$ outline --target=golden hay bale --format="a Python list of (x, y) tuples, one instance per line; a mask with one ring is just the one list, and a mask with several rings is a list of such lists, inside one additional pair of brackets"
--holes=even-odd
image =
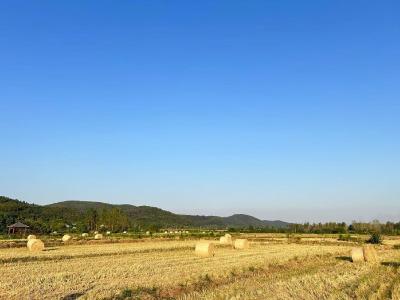
[(82, 235), (80, 236), (84, 237), (88, 237), (89, 236), (88, 233), (82, 233)]
[(351, 257), (353, 262), (363, 262), (364, 260), (364, 258), (363, 249), (359, 247), (355, 248), (352, 248), (351, 253)]
[(31, 234), (32, 235), (28, 235), (27, 239), (28, 241), (32, 239), (36, 239), (36, 236)]
[(379, 261), (377, 253), (375, 249), (372, 245), (365, 245), (362, 250), (363, 252), (364, 260), (367, 262), (375, 263)]
[(204, 257), (214, 256), (214, 245), (212, 242), (202, 241), (197, 243), (195, 249), (195, 253), (197, 256)]
[(72, 238), (70, 235), (67, 234), (62, 237), (62, 241), (65, 243), (70, 241)]
[(99, 240), (103, 238), (103, 235), (101, 234), (96, 234), (94, 238), (97, 240)]
[(229, 234), (225, 234), (225, 238), (228, 244), (232, 244), (232, 236)]
[(27, 248), (31, 251), (42, 251), (44, 248), (44, 244), (41, 240), (37, 239), (30, 239), (27, 243)]
[(236, 239), (234, 243), (234, 248), (237, 249), (248, 249), (249, 247), (249, 243), (247, 239)]
[(227, 238), (226, 236), (221, 236), (223, 237), (220, 237), (219, 243), (222, 245), (230, 245), (232, 244), (232, 240)]

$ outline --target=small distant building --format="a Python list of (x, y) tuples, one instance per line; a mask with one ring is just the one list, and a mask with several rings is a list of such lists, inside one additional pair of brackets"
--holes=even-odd
[(14, 234), (21, 233), (25, 234), (29, 226), (24, 224), (20, 222), (17, 222), (17, 223), (7, 226), (8, 228), (8, 233), (10, 234)]

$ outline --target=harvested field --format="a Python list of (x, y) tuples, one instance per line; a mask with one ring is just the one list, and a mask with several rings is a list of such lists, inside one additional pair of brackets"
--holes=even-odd
[(194, 254), (195, 240), (188, 241), (162, 241), (138, 243), (71, 245), (49, 248), (45, 251), (32, 253), (22, 248), (0, 250), (1, 275), (0, 282), (0, 299), (125, 299), (201, 299), (278, 299), (287, 299), (299, 295), (304, 299), (325, 299), (331, 296), (344, 299), (361, 297), (369, 294), (394, 299), (399, 295), (399, 279), (400, 251), (386, 246), (377, 247), (380, 260), (380, 264), (353, 264), (350, 259), (351, 246), (316, 244), (271, 244), (250, 242), (250, 249), (237, 250), (221, 246), (215, 241), (215, 256), (203, 258)]

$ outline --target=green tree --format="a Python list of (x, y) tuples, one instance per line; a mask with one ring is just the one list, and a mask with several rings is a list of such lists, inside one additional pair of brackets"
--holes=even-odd
[(86, 216), (86, 220), (88, 229), (93, 231), (98, 229), (98, 222), (99, 216), (97, 210), (96, 210), (92, 208), (90, 209), (89, 209)]

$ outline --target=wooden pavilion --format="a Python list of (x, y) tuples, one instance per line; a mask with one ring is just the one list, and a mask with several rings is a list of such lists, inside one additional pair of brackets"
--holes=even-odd
[(27, 228), (28, 230), (29, 226), (24, 224), (20, 222), (18, 222), (14, 224), (8, 226), (8, 233), (10, 234), (14, 234), (18, 233), (22, 234), (26, 234)]

